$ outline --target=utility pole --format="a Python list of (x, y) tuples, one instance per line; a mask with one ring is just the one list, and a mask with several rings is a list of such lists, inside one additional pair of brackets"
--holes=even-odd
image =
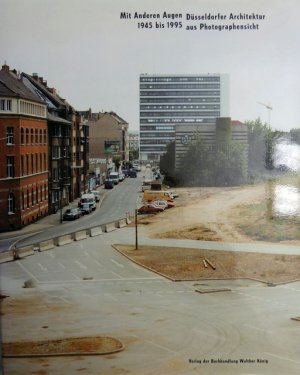
[(270, 127), (271, 125), (271, 112), (273, 109), (274, 108), (270, 105), (260, 102), (257, 103), (261, 105), (262, 105), (267, 109), (268, 113), (268, 123)]

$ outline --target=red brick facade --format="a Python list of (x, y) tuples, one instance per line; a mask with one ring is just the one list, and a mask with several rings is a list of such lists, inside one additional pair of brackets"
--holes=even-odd
[(0, 226), (1, 230), (17, 229), (36, 220), (40, 217), (48, 213), (48, 151), (47, 120), (30, 117), (2, 114), (0, 117), (0, 137), (1, 141), (0, 166)]

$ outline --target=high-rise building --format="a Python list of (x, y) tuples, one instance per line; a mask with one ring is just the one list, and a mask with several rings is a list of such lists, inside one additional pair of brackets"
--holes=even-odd
[(166, 145), (171, 141), (175, 141), (175, 126), (187, 124), (202, 125), (215, 125), (217, 117), (229, 117), (229, 76), (225, 74), (167, 75), (154, 75), (142, 74), (140, 77), (140, 160), (159, 160), (160, 156), (166, 151)]

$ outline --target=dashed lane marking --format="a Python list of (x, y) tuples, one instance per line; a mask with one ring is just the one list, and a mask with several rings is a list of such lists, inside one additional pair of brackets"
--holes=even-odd
[(110, 259), (111, 261), (112, 262), (119, 267), (124, 268), (124, 265), (123, 265), (119, 263), (113, 259)]

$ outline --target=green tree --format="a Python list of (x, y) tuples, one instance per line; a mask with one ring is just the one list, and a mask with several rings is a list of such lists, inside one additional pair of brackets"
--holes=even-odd
[(248, 160), (249, 174), (254, 175), (258, 173), (261, 173), (267, 169), (273, 169), (274, 145), (274, 134), (271, 129), (269, 125), (265, 123), (263, 124), (260, 118), (255, 119), (257, 120), (251, 121), (246, 121), (245, 123), (248, 127)]
[(290, 130), (290, 133), (291, 141), (295, 143), (300, 144), (300, 129), (298, 128), (294, 128)]

